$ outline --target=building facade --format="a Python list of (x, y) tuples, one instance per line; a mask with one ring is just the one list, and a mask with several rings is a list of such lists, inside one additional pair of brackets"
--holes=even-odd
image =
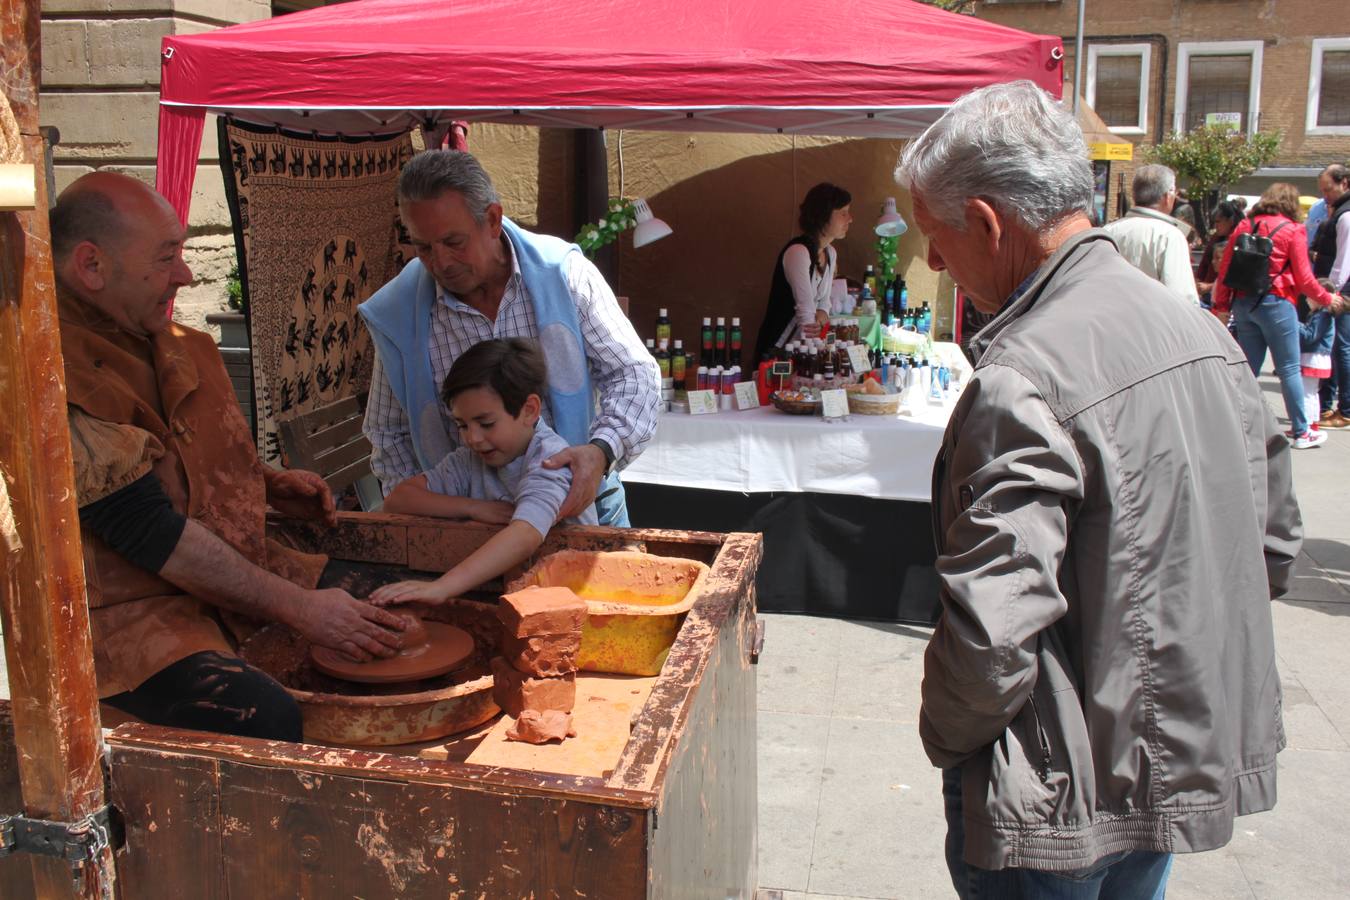
[[(1181, 133), (1208, 122), (1227, 122), (1246, 132), (1278, 130), (1283, 136), (1277, 156), (1269, 165), (1230, 189), (1235, 193), (1257, 194), (1272, 181), (1290, 181), (1305, 194), (1315, 194), (1316, 176), (1326, 164), (1350, 162), (1350, 23), (1340, 0), (1133, 0), (1127, 3), (1086, 3), (1081, 94), (1116, 135), (1137, 145), (1154, 144), (1173, 133)], [(1023, 30), (1062, 36), (1065, 46), (1066, 98), (1072, 94), (1078, 4), (1073, 0), (980, 0), (973, 9), (978, 17)]]

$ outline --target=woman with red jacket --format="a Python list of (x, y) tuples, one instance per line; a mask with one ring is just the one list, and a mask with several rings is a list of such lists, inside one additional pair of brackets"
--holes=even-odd
[[(1297, 188), (1287, 183), (1274, 183), (1263, 193), (1250, 215), (1236, 227), (1226, 246), (1213, 293), (1213, 312), (1226, 320), (1231, 306), (1238, 341), (1255, 375), (1259, 375), (1268, 347), (1273, 357), (1291, 427), (1290, 435), (1298, 449), (1319, 445), (1326, 438), (1309, 421), (1304, 406), (1300, 361), (1299, 323), (1296, 302), (1301, 292), (1314, 307), (1330, 306), (1336, 297), (1317, 283), (1308, 258), (1306, 232), (1299, 220), (1301, 214)], [(1239, 236), (1254, 231), (1271, 239), (1273, 247), (1270, 259), (1271, 287), (1263, 297), (1236, 293), (1224, 283)]]

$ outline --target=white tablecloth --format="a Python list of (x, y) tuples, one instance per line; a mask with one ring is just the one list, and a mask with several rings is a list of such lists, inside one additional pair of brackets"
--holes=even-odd
[(641, 456), (622, 472), (623, 481), (703, 489), (743, 492), (820, 492), (919, 502), (930, 502), (932, 467), (952, 408), (925, 405), (915, 416), (884, 417), (855, 415), (844, 421), (828, 422), (818, 417), (786, 415), (770, 407), (697, 416), (672, 412), (661, 417), (655, 437)]

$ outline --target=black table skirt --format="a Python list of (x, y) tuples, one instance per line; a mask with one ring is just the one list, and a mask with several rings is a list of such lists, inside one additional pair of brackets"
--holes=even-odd
[(763, 611), (795, 613), (932, 625), (938, 613), (938, 593), (929, 504), (831, 494), (786, 492), (747, 494), (625, 482), (629, 515), (633, 526), (721, 532), (759, 532), (764, 535), (765, 551), (757, 580), (758, 608)]

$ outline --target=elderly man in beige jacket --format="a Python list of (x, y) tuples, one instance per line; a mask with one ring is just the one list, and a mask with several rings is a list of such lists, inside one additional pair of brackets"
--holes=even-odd
[(1198, 291), (1192, 267), (1187, 237), (1191, 230), (1190, 226), (1172, 216), (1178, 196), (1175, 173), (1168, 167), (1154, 164), (1142, 166), (1136, 171), (1132, 184), (1133, 208), (1123, 217), (1106, 225), (1105, 229), (1115, 241), (1123, 257), (1146, 274), (1160, 282), (1174, 294), (1194, 305), (1199, 305)]
[(928, 239), (929, 266), (948, 272), (980, 310), (999, 313), (972, 341), (976, 371), (954, 410), (935, 466), (933, 501), (943, 610), (926, 652), (919, 734), (932, 763), (944, 769), (950, 870), (961, 897), (1154, 898), (1164, 889), (1172, 853), (1219, 848), (1231, 838), (1234, 818), (1275, 804), (1276, 753), (1284, 745), (1270, 606), (1287, 589), (1302, 527), (1292, 491), (1289, 448), (1235, 342), (1213, 317), (1175, 298), (1124, 260), (1109, 237), (1088, 222), (1093, 185), (1084, 138), (1071, 113), (1028, 81), (982, 89), (963, 98), (906, 150), (896, 174), (914, 196), (915, 220)]

